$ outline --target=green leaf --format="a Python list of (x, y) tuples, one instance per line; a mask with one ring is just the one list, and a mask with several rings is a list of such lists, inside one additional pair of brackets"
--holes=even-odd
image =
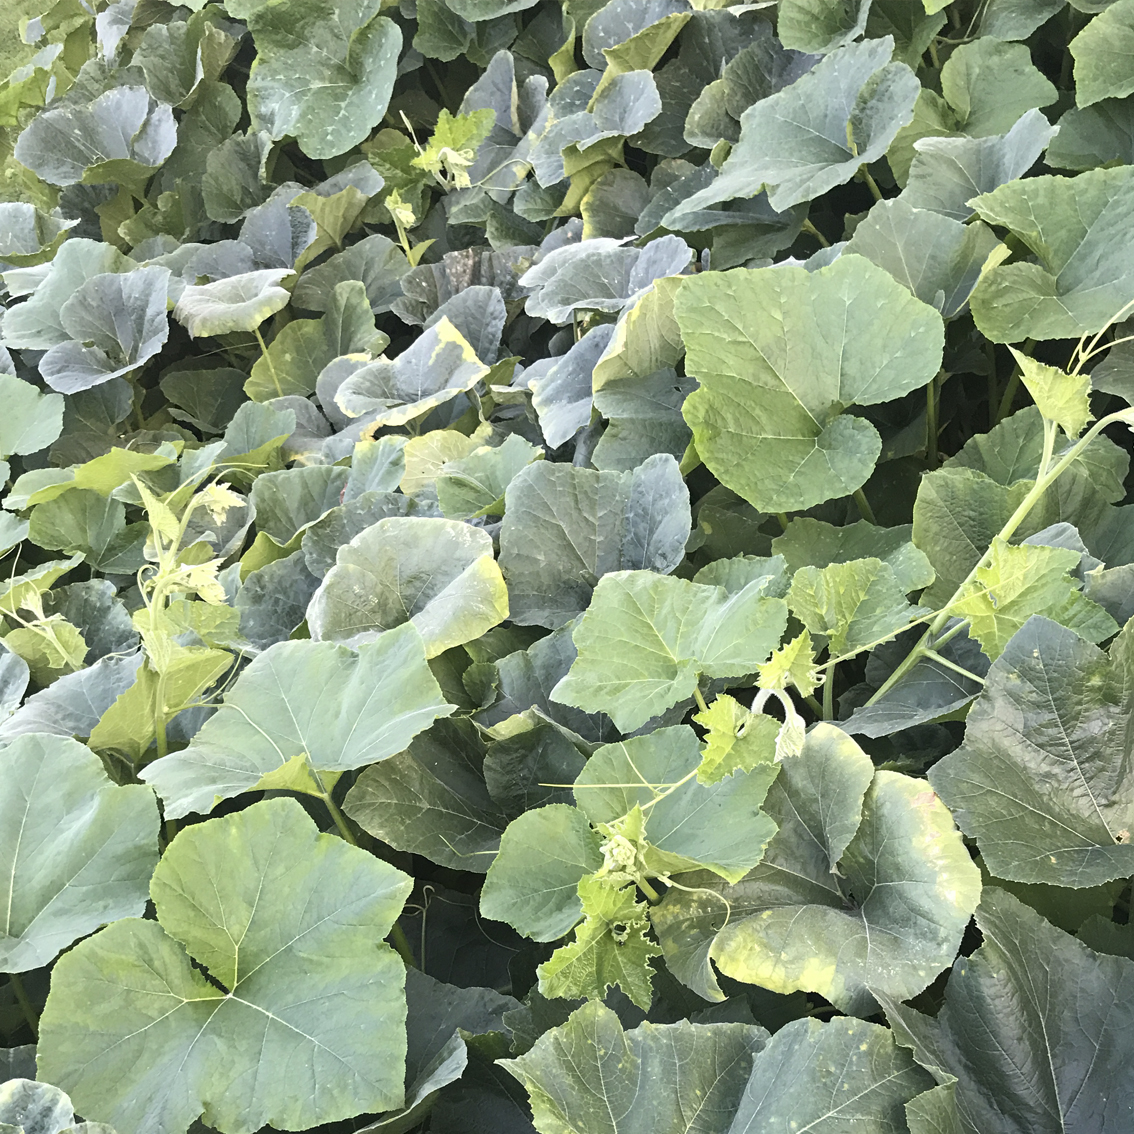
[(364, 285), (371, 310), (376, 313), (388, 310), (392, 302), (401, 296), (400, 280), (411, 269), (404, 252), (388, 238), (380, 234), (374, 234), (363, 239), (315, 267), (306, 270), (295, 287), (293, 297), (296, 306), (315, 311), (327, 311), (333, 302), (334, 288), (346, 280), (360, 280)]
[(888, 565), (904, 592), (922, 589), (933, 582), (934, 573), (924, 553), (910, 542), (912, 527), (908, 524), (885, 529), (864, 520), (838, 527), (810, 517), (796, 517), (790, 521), (783, 533), (771, 540), (774, 554), (783, 556), (788, 573), (793, 574), (808, 566), (822, 569), (834, 564), (844, 564), (864, 558), (876, 558)]
[(159, 921), (123, 920), (84, 942), (57, 964), (41, 1024), (40, 1073), (67, 1090), (85, 1115), (128, 1129), (152, 1128), (181, 1134), (198, 1116), (235, 1134), (250, 1134), (265, 1124), (295, 1129), (397, 1107), (402, 1103), (405, 1050), (404, 965), (382, 941), (410, 892), (411, 880), (388, 864), (319, 831), (295, 800), (275, 799), (181, 832), (161, 860), (150, 886)]
[(1014, 181), (973, 200), (978, 215), (989, 224), (1007, 228), (1035, 254), (1036, 261), (1019, 261), (994, 267), (982, 279), (972, 296), (972, 311), (979, 330), (995, 342), (1074, 337), (1099, 330), (1134, 297), (1134, 272), (1120, 251), (1134, 225), (1134, 169), (1127, 167), (1092, 170), (1073, 178), (1045, 176)]
[(930, 608), (911, 605), (906, 598), (906, 588), (889, 565), (876, 558), (862, 558), (821, 568), (804, 567), (795, 572), (787, 599), (790, 609), (812, 635), (827, 637), (832, 657), (867, 648), (903, 630), (916, 618), (929, 612)]
[(115, 751), (123, 753), (135, 764), (140, 763), (157, 735), (158, 723), (167, 724), (176, 714), (195, 702), (201, 693), (215, 683), (232, 666), (232, 656), (225, 650), (171, 645), (167, 649), (160, 674), (152, 664), (147, 663), (138, 668), (134, 683), (120, 693), (101, 715), (96, 726), (90, 730), (89, 741), (91, 747), (100, 751)]
[(144, 87), (123, 85), (104, 92), (89, 103), (48, 109), (36, 116), (20, 135), (15, 147), (16, 159), (51, 184), (61, 186), (115, 182), (131, 183), (141, 191), (149, 177), (171, 154), (176, 143), (176, 126), (171, 107), (154, 101)]
[(59, 309), (59, 322), (69, 339), (49, 348), (40, 363), (41, 372), (51, 388), (70, 395), (134, 371), (161, 351), (168, 338), (167, 295), (171, 273), (164, 267), (144, 267), (128, 273), (110, 272), (88, 278)]
[(484, 515), (502, 515), (505, 509), (505, 494), (509, 485), (523, 469), (543, 456), (543, 450), (514, 433), (496, 447), (482, 446), (474, 449), (465, 456), (445, 463), (437, 475), (435, 482), (439, 506), (446, 517), (465, 520)]
[(412, 161), (413, 166), (437, 177), (450, 179), (457, 188), (468, 188), (470, 184), (468, 170), (475, 162), (477, 150), (491, 133), (495, 120), (495, 110), (484, 109), (454, 116), (446, 109), (442, 109), (430, 140)]
[(1097, 643), (1118, 632), (1117, 623), (1099, 606), (1083, 594), (1077, 581), (1069, 574), (1079, 568), (1081, 553), (1068, 548), (1024, 545), (1013, 547), (997, 536), (992, 543), (987, 564), (978, 569), (975, 580), (950, 608), (954, 613), (969, 620), (972, 635), (980, 642), (983, 651), (993, 662), (1003, 652), (1009, 641), (1033, 615), (1040, 615), (1067, 627), (1086, 640)]
[(36, 506), (31, 513), (29, 536), (39, 547), (81, 554), (97, 568), (124, 573), (136, 571), (144, 564), (143, 547), (149, 526), (142, 523), (127, 525), (125, 519), (125, 506), (119, 501), (86, 489), (74, 489)]
[(584, 907), (577, 891), (580, 880), (597, 870), (603, 863), (599, 837), (580, 810), (564, 804), (553, 804), (527, 812), (511, 822), (501, 838), (499, 852), (490, 865), (480, 897), (480, 911), (484, 917), (510, 924), (520, 932), (536, 941), (553, 941), (565, 935), (579, 921)]
[(45, 350), (67, 341), (71, 336), (62, 324), (60, 314), (65, 304), (93, 277), (109, 272), (129, 272), (136, 267), (135, 263), (111, 245), (80, 237), (73, 237), (64, 242), (48, 268), (45, 276), (26, 300), (10, 308), (5, 314), (3, 326), (3, 342), (10, 348), (22, 350)]
[(258, 8), (248, 21), (258, 52), (248, 83), (248, 103), (255, 130), (266, 130), (274, 140), (293, 135), (307, 156), (318, 159), (334, 158), (362, 142), (385, 114), (391, 96), (402, 39), (400, 28), (387, 17), (379, 15), (381, 0), (353, 0), (345, 6), (328, 0), (281, 0)]
[(1131, 998), (1134, 993), (1134, 961), (1092, 952), (1003, 890), (986, 888), (976, 915), (984, 944), (952, 970), (940, 1013), (932, 1019), (888, 996), (884, 1004), (895, 1035), (940, 1082), (956, 1081), (954, 1092), (961, 1130), (993, 1134), (1015, 1134), (1026, 1121), (1028, 1129), (1056, 1133), (1092, 1129), (1118, 1134), (1134, 1101), (1127, 1064), (1131, 1054)]
[(774, 1035), (754, 1062), (753, 1071), (729, 1132), (752, 1134), (763, 1130), (796, 1129), (832, 1134), (848, 1129), (905, 1134), (903, 1105), (933, 1082), (895, 1042), (887, 1028), (860, 1020), (836, 1018), (824, 1023), (814, 1019), (793, 1020)]
[(738, 594), (646, 571), (623, 571), (603, 576), (573, 637), (579, 654), (566, 677), (552, 691), (553, 699), (589, 712), (606, 712), (623, 732), (633, 731), (669, 707), (693, 695), (700, 677), (741, 677), (767, 661), (786, 627), (786, 603), (764, 593), (771, 575), (752, 582)]
[(1032, 487), (1030, 481), (1022, 480), (1007, 487), (977, 469), (956, 466), (935, 470), (921, 479), (913, 512), (913, 535), (915, 544), (928, 556), (936, 575), (935, 584), (923, 596), (927, 602), (942, 603), (947, 602), (977, 564)]
[(1134, 93), (1134, 79), (1131, 72), (1131, 64), (1134, 59), (1134, 4), (1129, 0), (1118, 0), (1094, 17), (1071, 42), (1068, 48), (1074, 59), (1075, 100), (1078, 107), (1088, 107), (1104, 99), (1122, 97)]
[(728, 694), (719, 694), (706, 710), (694, 715), (693, 720), (706, 729), (705, 745), (698, 771), (698, 781), (703, 784), (715, 784), (737, 772), (750, 772), (763, 765), (771, 766), (776, 757), (776, 742), (780, 721), (764, 714), (753, 714)]
[(484, 531), (458, 521), (424, 518), (386, 518), (368, 528), (338, 550), (336, 566), (329, 571), (311, 603), (307, 616), (313, 637), (325, 640), (361, 640), (411, 621), (425, 642), (426, 657), (435, 657), (446, 649), (472, 641), (508, 617), (508, 592), (494, 557), (491, 537)]
[[(244, 670), (216, 713), (205, 722), (188, 747), (149, 764), (141, 774), (161, 795), (167, 817), (178, 817), (196, 811), (206, 815), (217, 802), (260, 787), (277, 786), (267, 782), (283, 774), (292, 788), (320, 795), (327, 789), (319, 777), (365, 766), (403, 751), (417, 733), (451, 712), (425, 662), (418, 634), (406, 625), (354, 650), (339, 645), (306, 641), (282, 642), (264, 651)], [(375, 689), (382, 688), (383, 697), (375, 704)]]
[(258, 531), (269, 534), (278, 544), (287, 544), (341, 502), (349, 476), (349, 470), (336, 466), (298, 466), (293, 468), (262, 474), (254, 482), (250, 496), (254, 507)]
[(615, 570), (646, 570), (666, 574), (674, 570), (683, 557), (690, 530), (689, 495), (675, 458), (656, 453), (634, 470), (625, 472), (596, 472), (566, 464), (539, 461), (526, 468), (508, 486), (500, 538), (500, 566), (508, 583), (512, 620), (525, 625), (558, 626), (585, 610), (601, 577)]
[(30, 455), (48, 447), (59, 437), (63, 427), (64, 400), (61, 394), (43, 393), (30, 384), (8, 374), (0, 374), (0, 396), (6, 412), (0, 422), (0, 459), (15, 455)]
[(1014, 349), (1010, 349), (1021, 371), (1021, 379), (1043, 416), (1055, 422), (1071, 440), (1077, 438), (1092, 417), (1089, 400), (1092, 382), (1088, 374), (1068, 374), (1065, 370), (1040, 363)]
[(694, 730), (682, 724), (597, 749), (574, 784), (576, 801), (593, 825), (612, 825), (639, 806), (645, 818), (644, 837), (649, 845), (643, 856), (650, 873), (674, 873), (702, 866), (728, 880), (737, 881), (760, 860), (776, 826), (760, 809), (779, 770), (773, 752), (763, 752), (752, 770), (740, 771), (709, 784), (694, 778), (703, 757)]
[(294, 394), (305, 396), (313, 392), (320, 374), (326, 366), (341, 355), (370, 349), (378, 333), (363, 284), (358, 281), (347, 281), (336, 286), (327, 312), (320, 319), (296, 320), (286, 325), (272, 341), (267, 351), (254, 365), (244, 389), (248, 396), (257, 401)]
[(794, 685), (804, 697), (809, 696), (824, 682), (824, 675), (815, 665), (815, 653), (809, 632), (805, 630), (797, 637), (774, 652), (768, 663), (758, 668), (760, 688), (785, 690)]
[[(1061, 137), (1065, 127), (1061, 121), (1058, 132), (1037, 109), (1025, 112), (1005, 134), (982, 137), (924, 137), (914, 142), (915, 151), (901, 198), (914, 208), (930, 210), (960, 221), (968, 221), (973, 214), (972, 199), (1024, 175), (1035, 163), (1053, 137)], [(882, 202), (889, 208), (893, 202)]]
[(589, 1134), (649, 1134), (663, 1130), (673, 1134), (728, 1134), (757, 1054), (767, 1042), (767, 1033), (760, 1027), (736, 1023), (698, 1025), (683, 1021), (667, 1025), (647, 1023), (625, 1032), (615, 1013), (601, 1003), (591, 1002), (578, 1009), (565, 1024), (545, 1032), (526, 1055), (500, 1064), (526, 1087), (531, 1098), (534, 1125), (543, 1134), (585, 1130)]
[(0, 260), (7, 264), (22, 267), (31, 266), (51, 260), (76, 222), (63, 219), (58, 212), (48, 213), (27, 202), (10, 201), (0, 204)]
[(1059, 131), (1049, 147), (1045, 161), (1053, 168), (1079, 171), (1107, 165), (1124, 165), (1134, 163), (1134, 98), (1128, 95), (1125, 99), (1105, 100), (1086, 108), (1069, 110), (1059, 119)]
[(1057, 97), (1057, 90), (1032, 63), (1030, 50), (1025, 44), (1006, 43), (992, 37), (982, 37), (956, 48), (941, 69), (941, 93), (956, 115), (958, 127), (971, 138), (1005, 134), (1027, 111), (1053, 103)]
[(858, 226), (844, 252), (862, 255), (887, 271), (917, 298), (939, 311), (944, 318), (951, 319), (962, 313), (986, 263), (1002, 247), (992, 232), (979, 222), (966, 225), (953, 217), (913, 206), (914, 198), (908, 189), (900, 198), (878, 202)]
[(63, 736), (29, 735), (16, 738), (0, 750), (0, 871), (6, 883), (0, 886), (0, 907), (5, 911), (0, 939), (0, 967), (6, 972), (20, 972), (45, 966), (61, 951), (105, 923), (144, 912), (149, 877), (157, 861), (158, 812), (151, 789), (136, 785), (117, 786), (110, 780), (96, 756), (78, 742)]
[(487, 872), (509, 818), (489, 793), (484, 772), (485, 749), (474, 727), (466, 720), (439, 720), (427, 731), (416, 736), (406, 749), (365, 769), (348, 793), (343, 810), (364, 829), (398, 850), (422, 855), (443, 866), (479, 873)]
[(471, 346), (446, 317), (425, 331), (393, 361), (382, 358), (373, 361), (366, 355), (347, 355), (326, 368), (320, 381), (333, 387), (335, 405), (349, 418), (365, 417), (370, 428), (402, 425), (457, 397), (485, 378), (489, 372), (476, 356)]
[(947, 811), (923, 782), (889, 771), (875, 771), (869, 759), (845, 733), (826, 723), (809, 731), (801, 755), (784, 758), (764, 808), (779, 826), (760, 864), (736, 886), (725, 886), (705, 872), (681, 879), (691, 890), (671, 890), (651, 914), (671, 972), (705, 998), (723, 999), (709, 965), (710, 957), (724, 975), (784, 993), (799, 989), (819, 993), (847, 1012), (871, 1012), (875, 990), (906, 998), (924, 990), (953, 959), (980, 892), (980, 877)]
[(847, 4), (830, 0), (784, 0), (780, 8), (777, 24), (777, 33), (784, 47), (801, 51), (825, 54), (849, 43), (864, 32), (871, 7), (870, 0), (860, 0)]
[[(0, 1130), (5, 1134), (114, 1134), (110, 1127), (99, 1124), (76, 1124), (72, 1103), (67, 1095), (56, 1087), (24, 1078), (15, 1077), (6, 1081), (0, 1080)], [(33, 1048), (31, 1074), (35, 1073)]]
[(291, 299), (291, 293), (278, 284), (293, 272), (286, 268), (274, 268), (241, 274), (200, 286), (191, 285), (185, 288), (173, 312), (174, 316), (188, 331), (191, 337), (205, 337), (236, 332), (254, 331), (268, 317), (285, 307)]
[(966, 833), (975, 838), (992, 873), (1010, 880), (1076, 887), (1091, 886), (1130, 874), (1134, 860), (1134, 801), (1124, 749), (1125, 718), (1134, 676), (1133, 633), (1129, 625), (1111, 647), (1109, 657), (1068, 629), (1035, 617), (1009, 643), (989, 672), (984, 690), (970, 711), (964, 744), (930, 770), (931, 781)]
[(617, 986), (640, 1008), (648, 1011), (652, 998), (652, 974), (648, 959), (661, 953), (660, 948), (648, 938), (649, 924), (646, 904), (638, 900), (634, 886), (624, 885), (620, 888), (609, 880), (592, 876), (581, 879), (578, 886), (584, 920), (576, 927), (573, 941), (561, 947), (537, 969), (540, 991), (544, 996), (572, 999), (602, 1000), (610, 987)]
[(860, 167), (877, 160), (885, 153), (900, 128), (910, 121), (920, 87), (913, 72), (904, 63), (890, 62), (894, 44), (890, 36), (842, 46), (785, 89), (752, 105), (741, 117), (741, 136), (714, 182), (682, 203), (683, 212), (738, 198), (750, 198), (765, 188), (772, 208), (780, 212), (851, 180)]
[(683, 284), (675, 305), (687, 349), (686, 370), (702, 384), (686, 401), (683, 412), (693, 431), (697, 452), (719, 479), (762, 511), (802, 510), (859, 488), (871, 474), (882, 444), (873, 426), (860, 417), (841, 414), (851, 404), (869, 405), (897, 398), (928, 382), (940, 366), (943, 335), (941, 316), (906, 292), (891, 276), (862, 257), (847, 256), (815, 272), (789, 267), (702, 274)]

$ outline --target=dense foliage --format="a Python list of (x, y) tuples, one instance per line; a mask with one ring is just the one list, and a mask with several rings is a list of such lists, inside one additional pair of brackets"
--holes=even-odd
[(1129, 498), (1134, 361), (1134, 0), (789, 0), (728, 6), (715, 0), (61, 0), (26, 26), (27, 60), (0, 87), (0, 482), (0, 1134), (182, 1134), (189, 1129), (466, 1134), (1117, 1134), (1134, 1129), (1134, 621), (1134, 507)]

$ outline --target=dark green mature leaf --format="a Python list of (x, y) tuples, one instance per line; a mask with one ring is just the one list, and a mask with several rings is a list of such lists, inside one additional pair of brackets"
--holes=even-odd
[(854, 741), (833, 726), (820, 723), (809, 733), (799, 756), (785, 757), (764, 809), (780, 825), (761, 862), (737, 886), (725, 886), (705, 872), (681, 879), (690, 890), (671, 890), (652, 915), (671, 972), (707, 999), (723, 999), (709, 962), (713, 960), (724, 975), (782, 992), (800, 989), (818, 992), (847, 1012), (870, 1012), (875, 989), (908, 998), (923, 990), (952, 959), (980, 893), (979, 876), (945, 808), (923, 782), (874, 767)]
[(420, 417), (471, 389), (488, 375), (488, 369), (477, 357), (470, 344), (447, 318), (424, 331), (409, 348), (392, 361), (381, 358), (371, 361), (368, 355), (348, 355), (328, 365), (320, 376), (319, 387), (333, 390), (334, 404), (349, 418), (365, 418), (370, 428), (401, 425)]
[(1134, 868), (1134, 846), (1129, 845), (1134, 816), (1134, 788), (1125, 756), (1129, 701), (1134, 683), (1134, 631), (1129, 625), (1111, 647), (1109, 657), (1069, 630), (1037, 616), (1015, 636), (989, 672), (985, 689), (969, 714), (965, 744), (933, 767), (929, 778), (966, 833), (975, 838), (993, 874), (1013, 880), (1082, 888), (1129, 875)]
[(27, 735), (18, 737), (0, 750), (0, 874), (0, 907), (4, 912), (0, 941), (0, 971), (19, 972), (47, 965), (60, 951), (106, 922), (143, 913), (149, 877), (157, 861), (158, 812), (151, 790), (137, 785), (115, 786), (97, 758), (87, 748), (66, 736)]
[(1001, 247), (994, 234), (980, 222), (965, 225), (958, 218), (915, 206), (915, 199), (908, 188), (903, 197), (879, 202), (858, 226), (844, 252), (862, 255), (887, 271), (921, 301), (935, 308), (948, 320), (962, 313), (988, 259)]
[(626, 1032), (613, 1011), (594, 1001), (577, 1010), (566, 1023), (543, 1034), (527, 1054), (501, 1064), (526, 1087), (531, 1097), (536, 1128), (543, 1134), (580, 1130), (592, 1134), (649, 1134), (663, 1130), (681, 1134), (727, 1134), (750, 1074), (754, 1056), (767, 1044), (767, 1033), (763, 1028), (737, 1023), (698, 1025), (686, 1022), (664, 1025), (646, 1023)]
[(248, 85), (249, 108), (256, 128), (266, 130), (274, 140), (292, 134), (310, 158), (331, 158), (343, 153), (364, 140), (386, 112), (393, 86), (402, 39), (398, 25), (379, 13), (381, 0), (354, 0), (344, 5), (325, 0), (280, 0), (271, 4), (257, 6), (249, 21), (258, 54)]
[[(852, 179), (859, 167), (882, 157), (899, 129), (910, 120), (919, 87), (914, 74), (905, 64), (890, 62), (894, 39), (888, 37), (840, 47), (788, 88), (757, 103), (742, 115), (740, 140), (724, 164), (717, 179), (683, 203), (679, 210), (689, 211), (728, 200), (753, 196), (766, 188), (771, 206), (780, 212)], [(680, 228), (673, 214), (663, 223)]]
[(344, 804), (345, 812), (365, 830), (399, 850), (420, 854), (444, 866), (480, 873), (487, 872), (509, 818), (490, 794), (485, 782), (485, 748), (473, 725), (466, 720), (441, 721), (416, 737), (404, 751), (367, 768), (352, 787)]
[(778, 35), (785, 47), (806, 52), (827, 53), (849, 43), (864, 32), (871, 7), (870, 0), (854, 0), (850, 3), (832, 3), (828, 0), (786, 0), (781, 4), (777, 26)]
[(1134, 59), (1134, 4), (1129, 0), (1118, 0), (1115, 4), (1109, 5), (1083, 28), (1067, 48), (1075, 59), (1074, 72), (1076, 103), (1078, 107), (1088, 107), (1104, 99), (1122, 97), (1134, 93), (1134, 78), (1131, 73), (1131, 63)]
[(405, 749), (414, 736), (454, 708), (445, 703), (425, 661), (421, 637), (407, 624), (353, 650), (328, 642), (281, 642), (262, 653), (241, 675), (219, 709), (199, 731), (188, 748), (156, 760), (145, 768), (142, 776), (156, 787), (169, 817), (210, 811), (217, 802), (245, 791), (276, 787), (322, 794), (337, 777), (319, 778), (388, 758)]
[(1006, 133), (1025, 111), (1048, 105), (1056, 100), (1057, 90), (1033, 64), (1028, 46), (1016, 43), (1006, 43), (992, 37), (983, 37), (956, 48), (941, 70), (941, 88), (944, 98), (955, 113), (958, 127), (970, 137), (982, 137)]
[(73, 394), (135, 370), (163, 349), (169, 333), (166, 302), (170, 276), (167, 268), (149, 267), (126, 273), (110, 272), (89, 277), (59, 308), (59, 323), (69, 339), (51, 346), (40, 362), (40, 370), (49, 385), (63, 393)]
[(35, 453), (50, 445), (58, 438), (63, 426), (64, 398), (58, 394), (41, 392), (31, 385), (9, 374), (0, 374), (0, 395), (5, 411), (0, 421), (0, 460), (13, 455), (27, 455)]
[(1105, 100), (1086, 108), (1070, 110), (1059, 119), (1059, 131), (1049, 147), (1045, 161), (1054, 168), (1080, 171), (1110, 164), (1134, 164), (1134, 96), (1119, 100)]
[(1088, 171), (1074, 178), (1047, 176), (1012, 182), (974, 200), (977, 214), (989, 224), (1009, 229), (1036, 255), (1036, 262), (1022, 261), (994, 267), (986, 274), (972, 296), (973, 315), (979, 329), (994, 342), (1073, 337), (1099, 330), (1134, 297), (1134, 277), (1127, 259), (1118, 253), (1134, 224), (1134, 169), (1126, 167)]
[(418, 629), (428, 657), (434, 657), (449, 648), (475, 639), (508, 617), (508, 592), (487, 533), (462, 522), (424, 517), (382, 519), (339, 549), (336, 562), (312, 600), (307, 617), (314, 638), (335, 641), (363, 641), (410, 621)]
[(181, 832), (156, 869), (151, 886), (158, 922), (124, 919), (84, 942), (57, 965), (41, 1025), (40, 1074), (66, 1088), (84, 1114), (129, 1129), (150, 1128), (181, 1133), (199, 1116), (227, 1131), (252, 1133), (265, 1123), (298, 1129), (401, 1105), (405, 1048), (404, 965), (382, 941), (410, 892), (411, 880), (390, 865), (319, 831), (294, 800), (276, 799)]
[(287, 305), (291, 299), (291, 293), (279, 285), (282, 280), (292, 274), (290, 268), (273, 268), (244, 273), (203, 285), (186, 287), (174, 310), (174, 316), (194, 337), (211, 336), (241, 331), (253, 331), (266, 319)]
[(37, 116), (21, 134), (16, 145), (16, 159), (53, 185), (66, 186), (82, 181), (92, 184), (119, 181), (141, 185), (170, 156), (176, 143), (176, 126), (171, 107), (154, 101), (143, 86), (120, 86), (101, 94), (87, 105), (74, 105), (48, 110)]
[(1005, 134), (976, 137), (926, 137), (914, 143), (916, 151), (901, 199), (914, 208), (931, 210), (959, 221), (967, 221), (974, 213), (971, 200), (1023, 175), (1033, 166), (1053, 137), (1062, 137), (1063, 124), (1056, 130), (1037, 109), (1025, 112)]
[(882, 447), (876, 431), (865, 419), (841, 413), (852, 404), (869, 405), (899, 397), (928, 382), (940, 366), (943, 335), (940, 315), (912, 296), (888, 274), (862, 257), (849, 256), (815, 272), (789, 267), (704, 274), (682, 285), (675, 308), (687, 348), (687, 369), (702, 385), (687, 398), (683, 412), (693, 431), (698, 454), (721, 481), (763, 511), (803, 509), (855, 490), (867, 480)]
[(675, 459), (658, 453), (629, 473), (595, 472), (566, 465), (537, 461), (512, 480), (505, 497), (505, 513), (500, 535), (500, 565), (509, 588), (511, 618), (519, 624), (558, 627), (586, 609), (598, 580), (612, 571), (645, 570), (666, 574), (673, 571), (682, 559), (691, 524), (687, 490)]
[(500, 850), (490, 865), (479, 901), (482, 916), (505, 922), (537, 941), (553, 941), (563, 936), (581, 919), (583, 906), (578, 894), (579, 881), (602, 866), (601, 840), (581, 811), (565, 804), (552, 804), (524, 813), (510, 824), (500, 839)]
[(552, 699), (591, 712), (605, 712), (623, 732), (633, 731), (661, 712), (694, 694), (700, 677), (738, 677), (752, 673), (767, 660), (786, 628), (787, 608), (781, 598), (768, 596), (777, 576), (763, 575), (732, 595), (722, 587), (703, 585), (646, 571), (625, 571), (608, 574), (599, 581), (589, 606), (572, 637), (579, 653), (568, 674), (552, 690)]
[(335, 286), (327, 311), (320, 319), (296, 320), (286, 325), (271, 343), (266, 353), (257, 361), (245, 386), (245, 392), (257, 402), (290, 394), (307, 395), (314, 391), (320, 374), (329, 364), (342, 355), (367, 350), (388, 340), (379, 338), (364, 286), (360, 281), (346, 281)]
[(809, 1130), (821, 1134), (858, 1129), (885, 1134), (905, 1134), (904, 1105), (932, 1081), (895, 1042), (886, 1028), (860, 1020), (837, 1018), (825, 1023), (812, 1019), (792, 1021), (775, 1034), (754, 1061), (753, 1070), (728, 1134), (758, 1134), (772, 1130)]
[(1117, 1134), (1126, 1129), (1134, 1098), (1128, 1067), (1132, 1055), (1131, 998), (1134, 993), (1134, 961), (1096, 953), (1054, 927), (1003, 889), (986, 888), (976, 915), (985, 943), (969, 958), (961, 960), (951, 973), (941, 1011), (934, 1020), (890, 997), (882, 997), (895, 1035), (942, 1084), (957, 1079), (954, 1089), (960, 1134), (1070, 1134), (1075, 1131)]

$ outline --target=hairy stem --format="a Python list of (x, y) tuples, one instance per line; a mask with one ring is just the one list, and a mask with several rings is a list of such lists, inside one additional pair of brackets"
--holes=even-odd
[(834, 685), (837, 666), (832, 666), (826, 674), (823, 689), (823, 701), (822, 705), (823, 719), (829, 721), (834, 719)]

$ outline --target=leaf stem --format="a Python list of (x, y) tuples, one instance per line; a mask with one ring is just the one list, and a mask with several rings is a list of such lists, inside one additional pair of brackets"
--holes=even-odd
[(853, 496), (859, 511), (862, 519), (866, 520), (869, 524), (876, 524), (876, 517), (862, 488), (854, 490)]
[(822, 711), (824, 720), (829, 721), (834, 719), (834, 684), (837, 666), (833, 666), (826, 672), (823, 688), (823, 694)]
[(18, 974), (9, 972), (8, 977), (17, 1001), (34, 1039), (38, 1042), (39, 1034), (38, 1028), (39, 1018)]
[(334, 823), (344, 841), (353, 846), (358, 847), (358, 842), (345, 817), (332, 798), (332, 791), (327, 790), (319, 772), (313, 767), (308, 759), (307, 766), (318, 791), (319, 797), (323, 800)]
[(824, 248), (830, 248), (831, 244), (817, 228), (810, 219), (806, 219), (802, 222), (801, 231), (802, 231), (814, 237), (820, 244)]
[(985, 343), (989, 369), (987, 381), (988, 395), (988, 408), (989, 422), (988, 427), (991, 431), (997, 423), (996, 414), (999, 403), (999, 392), (996, 363), (995, 344), (989, 342)]
[(278, 396), (283, 396), (283, 392), (275, 366), (258, 326), (253, 331), (262, 352), (262, 356), (266, 361), (274, 384), (277, 390)]
[(639, 887), (645, 895), (651, 904), (656, 904), (662, 899), (657, 891), (645, 878), (639, 877), (637, 883)]
[(939, 432), (938, 417), (938, 399), (939, 379), (943, 376), (943, 372), (939, 372), (930, 381), (927, 387), (927, 420), (926, 424), (927, 438), (927, 462), (931, 469), (936, 467), (938, 463), (938, 436)]
[(418, 968), (417, 961), (414, 956), (406, 934), (399, 923), (395, 922), (388, 936), (389, 942), (400, 956), (408, 968)]
[(708, 713), (708, 706), (698, 685), (694, 690), (694, 696), (700, 712), (703, 713)]
[(860, 172), (876, 203), (883, 200), (883, 196), (877, 184), (868, 170), (865, 164), (860, 167)]
[(923, 656), (968, 679), (984, 686), (985, 679), (941, 655), (934, 649), (926, 647)]

